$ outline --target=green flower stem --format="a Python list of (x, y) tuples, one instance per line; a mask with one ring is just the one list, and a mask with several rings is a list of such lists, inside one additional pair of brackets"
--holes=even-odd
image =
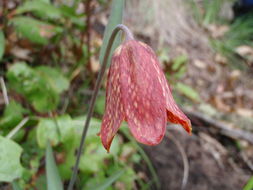
[(68, 186), (68, 190), (73, 190), (73, 189), (76, 179), (79, 166), (80, 158), (84, 149), (84, 144), (87, 133), (89, 126), (90, 120), (92, 116), (94, 109), (95, 102), (98, 94), (99, 88), (100, 90), (102, 80), (107, 66), (108, 60), (108, 58), (110, 54), (111, 48), (113, 44), (115, 38), (118, 32), (121, 30), (125, 33), (126, 38), (125, 36), (126, 41), (134, 39), (133, 35), (129, 29), (124, 25), (120, 24), (116, 26), (111, 35), (106, 49), (105, 55), (103, 59), (102, 66), (97, 79), (93, 95), (92, 96), (86, 119), (83, 130), (80, 145), (78, 149), (76, 161), (71, 178), (71, 179)]

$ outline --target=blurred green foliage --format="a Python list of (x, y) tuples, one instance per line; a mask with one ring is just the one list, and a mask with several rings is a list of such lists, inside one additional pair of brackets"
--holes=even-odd
[(35, 43), (41, 44), (43, 45), (49, 43), (49, 42), (48, 38), (58, 33), (62, 33), (62, 29), (63, 30), (61, 27), (57, 27), (47, 23), (47, 22), (40, 21), (32, 18), (23, 16), (19, 16), (12, 19), (10, 23), (13, 24), (17, 32), (24, 37)]
[[(169, 50), (167, 49), (165, 49), (159, 52), (159, 57), (160, 61), (165, 62), (165, 64), (168, 68), (169, 72), (166, 72), (166, 77), (171, 85), (175, 87), (175, 91), (187, 98), (195, 102), (199, 102), (201, 99), (197, 91), (190, 86), (181, 82), (177, 82), (184, 77), (187, 70), (187, 65), (189, 61), (189, 59), (187, 55), (186, 54), (182, 54), (172, 59), (170, 59), (167, 55)], [(176, 96), (176, 101), (181, 101), (181, 97), (180, 96)]]
[(12, 88), (19, 93), (25, 97), (34, 107), (37, 111), (41, 112), (45, 112), (55, 110), (59, 102), (59, 96), (61, 92), (68, 89), (69, 85), (69, 82), (60, 72), (53, 68), (45, 66), (40, 66), (36, 68), (29, 67), (27, 64), (22, 62), (23, 63), (16, 63), (12, 65), (8, 71), (7, 76), (11, 88)]
[(63, 186), (61, 179), (58, 172), (54, 157), (53, 153), (52, 148), (49, 142), (47, 142), (46, 157), (46, 167), (47, 185), (47, 190), (62, 190), (64, 189)]
[(225, 34), (221, 40), (212, 40), (211, 43), (216, 51), (221, 53), (224, 56), (229, 59), (229, 60), (232, 64), (233, 67), (237, 68), (242, 70), (246, 68), (245, 66), (247, 66), (242, 62), (247, 61), (247, 57), (242, 57), (237, 53), (236, 49), (241, 46), (243, 45), (247, 45), (251, 47), (253, 47), (253, 19), (253, 15), (249, 14), (238, 18), (234, 20), (234, 21), (230, 26), (229, 30)]
[(175, 86), (175, 87), (178, 91), (179, 92), (181, 93), (192, 100), (196, 102), (198, 102), (202, 99), (199, 96), (199, 95), (193, 88), (188, 85), (184, 84), (180, 82), (178, 82)]
[(20, 163), (20, 157), (22, 150), (22, 148), (18, 144), (11, 140), (7, 138), (0, 136), (0, 153), (1, 151), (0, 160), (0, 177), (1, 181), (10, 182), (22, 176), (22, 167)]
[[(91, 97), (82, 94), (84, 90), (89, 90), (94, 78), (86, 66), (90, 53), (99, 55), (98, 47), (92, 52), (88, 52), (87, 46), (83, 41), (83, 33), (86, 33), (86, 14), (77, 11), (82, 2), (78, 0), (73, 1), (72, 5), (61, 2), (52, 3), (48, 0), (28, 0), (20, 2), (7, 20), (6, 28), (0, 29), (0, 64), (4, 65), (6, 82), (10, 103), (6, 105), (0, 118), (0, 148), (1, 152), (0, 161), (0, 181), (11, 182), (13, 189), (17, 190), (22, 189), (63, 189), (62, 183), (67, 183), (70, 178), (76, 158), (76, 151), (79, 145), (84, 122), (86, 118), (85, 116), (80, 117), (79, 113), (83, 114)], [(148, 159), (139, 147), (137, 152), (136, 145), (128, 138), (124, 139), (125, 144), (121, 135), (115, 137), (109, 155), (105, 150), (98, 135), (101, 124), (101, 117), (104, 111), (105, 94), (103, 92), (96, 103), (95, 113), (100, 119), (92, 118), (85, 145), (85, 150), (81, 157), (77, 189), (116, 189), (113, 184), (117, 181), (127, 190), (132, 189), (137, 183), (140, 188), (145, 184), (132, 167), (136, 164), (143, 164), (142, 158), (152, 168)], [(122, 16), (124, 0), (112, 1), (112, 15), (109, 20), (109, 24), (104, 35), (104, 44), (108, 39), (111, 31), (115, 25), (122, 22)], [(72, 89), (76, 85), (71, 86), (73, 80), (77, 80), (78, 88)], [(108, 1), (99, 1), (100, 6), (106, 6)], [(12, 130), (12, 139), (5, 138)], [(29, 118), (27, 122), (22, 124), (24, 117)], [(76, 76), (82, 71), (85, 77)], [(14, 54), (10, 49), (14, 48)], [(103, 49), (100, 55), (103, 56)], [(120, 42), (119, 38), (116, 44)]]
[[(248, 60), (247, 57), (242, 56), (238, 54), (239, 53), (235, 50), (239, 47), (243, 45), (247, 45), (251, 47), (253, 46), (252, 41), (253, 31), (252, 27), (253, 25), (252, 12), (250, 12), (241, 16), (229, 19), (222, 16), (221, 12), (224, 5), (226, 3), (234, 4), (235, 0), (204, 0), (201, 7), (196, 1), (191, 1), (191, 7), (193, 11), (195, 18), (202, 27), (208, 30), (211, 27), (216, 27), (215, 33), (220, 28), (218, 27), (227, 26), (229, 30), (225, 32), (224, 35), (220, 36), (217, 38), (211, 37), (212, 33), (210, 36), (210, 43), (214, 50), (216, 52), (224, 57), (229, 61), (229, 65), (237, 69), (246, 70), (248, 65), (244, 63), (252, 62), (252, 60)], [(233, 11), (231, 6), (231, 11)]]
[[(123, 0), (113, 0), (112, 5), (111, 11), (108, 23), (104, 33), (103, 44), (102, 44), (99, 56), (99, 60), (101, 64), (105, 55), (105, 51), (109, 41), (110, 35), (111, 37), (112, 32), (117, 25), (122, 23), (123, 12), (124, 4), (125, 1)], [(113, 50), (115, 50), (117, 46), (119, 46), (121, 39), (121, 35), (119, 34), (117, 34), (117, 36), (113, 44), (111, 54), (109, 59), (108, 60), (109, 64), (110, 62), (110, 61)]]
[(245, 190), (252, 190), (253, 188), (253, 177), (251, 177), (248, 181), (244, 188), (242, 189)]
[(4, 34), (2, 30), (0, 30), (0, 62), (2, 58), (4, 53), (5, 47), (5, 39)]
[(227, 22), (226, 19), (222, 18), (220, 13), (223, 7), (224, 3), (232, 3), (236, 0), (204, 0), (200, 2), (193, 0), (190, 1), (190, 6), (193, 12), (193, 16), (194, 16), (196, 21), (201, 25), (207, 26), (211, 24), (219, 23), (220, 24), (225, 22), (226, 23)]
[(4, 112), (2, 116), (1, 118), (0, 116), (0, 128), (2, 129), (1, 132), (3, 132), (7, 130), (5, 129), (9, 129), (16, 125), (22, 120), (23, 116), (27, 111), (18, 103), (14, 101), (11, 101), (5, 108)]

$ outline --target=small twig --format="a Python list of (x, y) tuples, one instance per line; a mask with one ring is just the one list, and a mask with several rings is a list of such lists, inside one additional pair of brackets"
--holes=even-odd
[(212, 155), (214, 159), (217, 163), (220, 168), (224, 169), (225, 167), (222, 161), (222, 156), (227, 154), (227, 150), (214, 138), (213, 138), (207, 134), (202, 132), (201, 132), (198, 134), (200, 138), (200, 142), (204, 142), (202, 143), (203, 148), (207, 151)]
[(182, 190), (184, 190), (186, 186), (188, 180), (189, 172), (189, 162), (187, 156), (183, 147), (180, 143), (174, 136), (167, 132), (166, 131), (166, 136), (171, 139), (178, 149), (181, 155), (182, 156), (184, 169), (182, 182), (181, 189)]
[(210, 117), (199, 112), (188, 110), (184, 109), (184, 113), (185, 113), (191, 118), (196, 118), (203, 121), (204, 122), (209, 126), (215, 127), (216, 128), (220, 130), (220, 133), (231, 138), (236, 139), (240, 139), (245, 140), (253, 144), (253, 134), (250, 132), (245, 131), (240, 129), (232, 128), (229, 127), (225, 124), (219, 121), (215, 120)]
[(9, 101), (7, 91), (3, 77), (0, 77), (0, 81), (3, 94), (5, 105), (8, 105), (9, 103)]
[(78, 149), (76, 162), (74, 167), (72, 175), (68, 186), (68, 190), (72, 190), (75, 182), (76, 180), (79, 164), (81, 155), (84, 150), (84, 144), (86, 136), (89, 126), (90, 120), (92, 116), (94, 109), (96, 99), (101, 85), (102, 79), (104, 75), (106, 68), (111, 49), (112, 46), (115, 38), (118, 32), (121, 30), (125, 33), (126, 37), (126, 41), (127, 40), (133, 39), (133, 36), (131, 32), (125, 25), (120, 24), (116, 26), (112, 33), (107, 46), (104, 58), (103, 59), (102, 66), (97, 79), (93, 95), (92, 96), (88, 111), (86, 120), (84, 126), (81, 139), (80, 145)]
[(253, 172), (253, 164), (248, 157), (243, 151), (241, 154), (243, 160), (251, 171)]
[(26, 124), (29, 119), (30, 118), (26, 117), (13, 129), (12, 129), (6, 137), (7, 138), (11, 139), (22, 127)]
[[(88, 58), (88, 64), (90, 67), (90, 22), (91, 12), (90, 8), (91, 0), (85, 0), (85, 6), (86, 22), (86, 38), (87, 36), (86, 41), (87, 46)], [(82, 45), (85, 43), (80, 44)]]

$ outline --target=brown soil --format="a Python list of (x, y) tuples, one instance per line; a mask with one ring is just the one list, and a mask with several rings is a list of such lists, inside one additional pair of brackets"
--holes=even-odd
[[(191, 190), (207, 190), (211, 189), (220, 190), (235, 190), (242, 189), (250, 176), (250, 170), (246, 169), (246, 166), (237, 157), (238, 152), (233, 149), (235, 148), (229, 149), (233, 146), (226, 148), (225, 152), (219, 153), (218, 151), (214, 152), (214, 146), (208, 142), (205, 141), (206, 135), (202, 135), (198, 136), (194, 135), (190, 136), (183, 132), (174, 130), (169, 130), (169, 133), (175, 137), (181, 145), (187, 155), (189, 164), (189, 177), (186, 185), (184, 189)], [(144, 147), (154, 165), (160, 180), (162, 190), (168, 190), (181, 189), (184, 168), (183, 164), (182, 157), (177, 147), (169, 137), (165, 137), (163, 141), (159, 146), (151, 147)]]

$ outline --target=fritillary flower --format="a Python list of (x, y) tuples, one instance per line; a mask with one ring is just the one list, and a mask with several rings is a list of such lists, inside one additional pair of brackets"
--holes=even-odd
[(138, 142), (148, 145), (158, 145), (164, 136), (167, 122), (179, 124), (190, 134), (191, 132), (191, 122), (179, 108), (174, 100), (169, 86), (155, 54), (149, 46), (141, 42), (134, 40), (128, 40), (116, 49), (113, 55), (111, 64), (108, 75), (106, 91), (106, 102), (105, 113), (103, 117), (100, 135), (103, 144), (106, 150), (109, 151), (111, 143), (123, 120), (127, 122), (132, 134)]

